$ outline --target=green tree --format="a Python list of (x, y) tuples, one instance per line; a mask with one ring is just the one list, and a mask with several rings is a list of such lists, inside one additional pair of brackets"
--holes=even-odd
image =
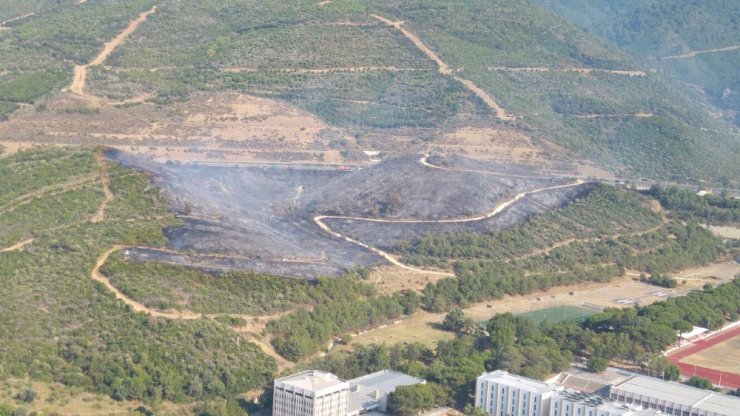
[(678, 367), (674, 365), (672, 365), (665, 369), (664, 374), (664, 378), (668, 380), (679, 380), (680, 376), (680, 371)]
[(482, 409), (469, 403), (468, 403), (463, 410), (463, 414), (466, 416), (487, 416), (488, 414)]
[(608, 365), (608, 361), (601, 357), (595, 356), (588, 359), (587, 366), (590, 371), (599, 373), (605, 371)]
[(413, 416), (424, 410), (429, 410), (437, 406), (442, 406), (448, 404), (448, 394), (442, 387), (434, 383), (426, 383), (399, 387), (388, 396), (388, 409), (390, 413), (405, 416)]
[(474, 321), (470, 318), (466, 316), (461, 308), (457, 307), (448, 313), (441, 324), (442, 329), (449, 331), (457, 332), (461, 332), (468, 333), (472, 331), (474, 327)]
[(713, 385), (709, 380), (702, 378), (698, 376), (693, 376), (688, 380), (687, 380), (685, 384), (695, 387), (703, 389), (713, 390), (715, 389)]

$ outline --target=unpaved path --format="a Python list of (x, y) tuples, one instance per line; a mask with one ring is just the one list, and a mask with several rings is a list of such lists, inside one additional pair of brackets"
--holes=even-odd
[(322, 74), (337, 73), (380, 72), (403, 72), (426, 71), (430, 71), (430, 69), (409, 67), (383, 66), (368, 66), (364, 67), (332, 67), (310, 68), (267, 68), (263, 69), (252, 67), (226, 67), (222, 71), (235, 73), (246, 72), (260, 72), (258, 71), (298, 74)]
[[(488, 219), (499, 214), (508, 207), (520, 200), (530, 195), (550, 190), (579, 186), (586, 182), (579, 179), (572, 183), (540, 188), (533, 190), (519, 193), (510, 199), (499, 204), (490, 211), (478, 216), (454, 219), (432, 220), (404, 219), (387, 219), (326, 215), (319, 215), (313, 218), (314, 222), (324, 231), (336, 237), (367, 249), (379, 255), (394, 265), (413, 272), (449, 277), (454, 277), (453, 273), (418, 268), (404, 264), (392, 255), (378, 248), (354, 239), (338, 232), (329, 227), (323, 220), (327, 219), (350, 220), (383, 223), (403, 223), (407, 224), (414, 223), (432, 223), (437, 224), (473, 222)], [(434, 168), (437, 167), (426, 162), (426, 155), (420, 159), (421, 163)]]
[(731, 51), (735, 50), (740, 49), (740, 45), (735, 45), (731, 46), (704, 50), (692, 51), (686, 54), (667, 56), (659, 58), (665, 60), (670, 59), (680, 59), (691, 58), (701, 54), (722, 52)]
[(155, 5), (150, 10), (143, 12), (129, 24), (130, 25), (109, 42), (105, 43), (103, 50), (87, 65), (75, 65), (74, 72), (73, 81), (69, 88), (70, 91), (79, 95), (85, 95), (85, 89), (87, 70), (87, 66), (98, 65), (102, 65), (111, 53), (129, 36), (137, 29), (140, 24), (146, 20), (149, 15), (156, 12), (157, 6)]
[(547, 176), (525, 175), (515, 174), (503, 172), (488, 171), (468, 169), (462, 168), (452, 168), (441, 166), (431, 164), (428, 160), (429, 155), (424, 155), (419, 161), (422, 165), (427, 167), (441, 170), (461, 172), (467, 172), (491, 175), (498, 176), (513, 177), (531, 179), (552, 179), (554, 176)]
[(0, 249), (0, 253), (10, 252), (15, 251), (19, 251), (23, 249), (23, 247), (31, 243), (36, 239), (34, 238), (30, 238), (28, 239), (20, 242), (16, 244), (6, 248)]
[(19, 16), (0, 22), (0, 26), (5, 26), (9, 23), (11, 23), (14, 21), (20, 20), (35, 15), (35, 13), (29, 13)]
[(110, 282), (107, 276), (101, 273), (100, 269), (105, 263), (112, 253), (128, 246), (122, 245), (114, 245), (99, 256), (94, 267), (91, 272), (91, 277), (95, 280), (101, 283), (120, 300), (137, 312), (144, 312), (156, 317), (160, 317), (170, 319), (182, 319), (189, 320), (202, 318), (203, 314), (198, 314), (188, 311), (161, 311), (152, 309), (130, 298), (124, 294)]
[(606, 73), (618, 75), (623, 75), (633, 77), (644, 77), (648, 75), (644, 71), (636, 70), (615, 70), (595, 68), (586, 68), (582, 67), (564, 68), (534, 67), (489, 67), (488, 69), (492, 71), (517, 72), (574, 72), (582, 74), (601, 73)]
[(52, 193), (58, 193), (67, 191), (81, 187), (95, 180), (99, 174), (95, 173), (92, 173), (90, 174), (77, 176), (71, 178), (64, 183), (51, 185), (42, 187), (32, 192), (25, 194), (7, 202), (4, 206), (0, 207), (0, 214), (12, 211), (20, 206), (30, 203), (34, 200)]
[(584, 119), (610, 118), (616, 118), (633, 117), (638, 119), (643, 118), (649, 118), (654, 116), (654, 113), (648, 112), (639, 112), (635, 113), (610, 114), (598, 114), (594, 113), (588, 114), (580, 114), (574, 115), (574, 117)]
[(491, 95), (481, 89), (471, 81), (452, 74), (456, 72), (446, 63), (417, 36), (412, 32), (403, 27), (405, 21), (395, 21), (376, 14), (371, 14), (370, 16), (384, 23), (397, 29), (421, 51), (438, 65), (438, 70), (440, 74), (453, 77), (454, 79), (463, 84), (466, 88), (477, 96), (490, 108), (499, 119), (506, 121), (515, 119), (515, 117), (507, 113), (495, 100)]
[[(238, 328), (231, 328), (243, 333), (251, 333), (261, 331), (269, 320), (277, 318), (289, 312), (287, 311), (269, 315), (259, 315), (261, 316), (238, 314), (231, 314), (227, 313), (219, 314), (202, 314), (186, 310), (180, 311), (162, 311), (150, 308), (132, 299), (124, 294), (110, 282), (109, 278), (102, 273), (100, 269), (105, 263), (111, 254), (129, 246), (123, 245), (114, 245), (104, 252), (99, 256), (94, 267), (91, 272), (92, 279), (102, 284), (120, 300), (134, 311), (146, 313), (159, 318), (182, 320), (211, 319), (225, 316), (242, 319), (248, 323), (246, 325)], [(290, 368), (293, 364), (277, 353), (272, 346), (251, 336), (249, 341), (254, 343), (260, 347), (264, 353), (276, 360), (280, 369)]]
[(106, 163), (103, 159), (102, 153), (98, 153), (96, 156), (96, 160), (99, 166), (99, 172), (105, 196), (96, 214), (92, 217), (91, 222), (98, 223), (105, 220), (105, 211), (109, 203), (113, 198), (113, 194), (110, 189), (110, 179)]

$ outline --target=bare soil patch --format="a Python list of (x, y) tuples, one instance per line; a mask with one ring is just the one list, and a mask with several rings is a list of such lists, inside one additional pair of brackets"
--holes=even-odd
[(732, 226), (724, 226), (706, 225), (705, 227), (714, 233), (722, 237), (732, 239), (740, 239), (740, 228)]
[(283, 102), (233, 93), (195, 94), (191, 100), (163, 107), (148, 103), (129, 106), (112, 106), (102, 100), (70, 94), (64, 94), (48, 102), (48, 111), (38, 113), (33, 109), (19, 109), (8, 122), (0, 123), (0, 143), (10, 151), (36, 143), (87, 145), (100, 144), (153, 157), (158, 160), (244, 162), (265, 160), (296, 163), (342, 163), (341, 150), (330, 147), (331, 141), (342, 140), (352, 147), (354, 139), (310, 114)]

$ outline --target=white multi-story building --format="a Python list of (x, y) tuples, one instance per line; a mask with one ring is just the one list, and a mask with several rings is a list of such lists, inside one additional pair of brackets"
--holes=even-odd
[(681, 416), (735, 416), (740, 415), (740, 399), (711, 391), (692, 387), (655, 378), (636, 375), (628, 379), (612, 386), (609, 393), (610, 398), (619, 402), (640, 406), (645, 409), (651, 409), (656, 410), (666, 415)]
[(274, 380), (273, 405), (273, 416), (357, 416), (380, 412), (386, 412), (387, 408), (388, 397), (397, 387), (427, 383), (422, 379), (416, 378), (405, 374), (387, 370), (380, 371), (351, 380), (345, 381), (330, 373), (314, 370), (296, 374), (283, 378)]
[[(475, 405), (491, 416), (656, 416), (656, 411), (636, 405), (622, 403), (591, 393), (586, 393), (511, 374), (505, 371), (498, 370), (490, 373), (483, 374), (477, 378), (476, 389)], [(682, 416), (720, 416), (718, 415), (678, 415)]]
[(553, 387), (542, 382), (524, 377), (511, 374), (505, 371), (498, 370), (490, 373), (483, 374), (477, 378), (476, 389), (475, 405), (483, 410), (491, 416), (539, 416), (548, 415), (550, 410), (550, 400), (556, 393)]
[(348, 412), (349, 383), (330, 373), (315, 370), (307, 371), (279, 379), (274, 380), (273, 405), (273, 416), (346, 416)]

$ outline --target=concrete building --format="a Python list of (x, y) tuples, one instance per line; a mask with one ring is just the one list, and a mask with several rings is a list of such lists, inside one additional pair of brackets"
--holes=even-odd
[(573, 390), (563, 390), (557, 392), (551, 399), (549, 416), (643, 416), (642, 409), (638, 407), (614, 402), (598, 395), (590, 394)]
[(296, 374), (283, 378), (274, 380), (273, 407), (273, 416), (346, 416), (369, 415), (374, 413), (387, 411), (388, 395), (400, 386), (426, 383), (427, 381), (396, 372), (385, 370), (363, 376), (349, 381), (345, 381), (330, 373), (314, 370)]
[(347, 416), (349, 391), (349, 383), (330, 373), (315, 370), (307, 371), (279, 379), (274, 380), (273, 407), (273, 416)]
[(521, 376), (513, 375), (505, 371), (499, 370), (489, 373), (485, 373), (478, 377), (476, 382), (475, 405), (483, 410), (491, 416), (538, 416), (549, 415), (551, 398), (556, 394), (556, 390), (548, 384)]
[(349, 393), (348, 415), (353, 416), (365, 414), (376, 411), (383, 412), (387, 412), (387, 405), (388, 395), (394, 391), (397, 387), (402, 386), (427, 383), (425, 380), (416, 378), (405, 374), (387, 370), (382, 370), (349, 381), (350, 388)]
[[(740, 416), (740, 399), (675, 383), (665, 382), (659, 379), (635, 375), (626, 376), (621, 372), (603, 377), (619, 381), (609, 387), (608, 397), (597, 394), (565, 388), (561, 383), (569, 378), (561, 375), (554, 378), (551, 384), (511, 374), (505, 371), (499, 370), (478, 376), (476, 384), (475, 405), (491, 416), (693, 416)], [(595, 391), (602, 392), (601, 381), (594, 376), (593, 380), (583, 376), (586, 385), (590, 388), (596, 387)]]
[(609, 397), (613, 400), (623, 403), (638, 405), (646, 409), (651, 409), (659, 411), (667, 415), (682, 416), (740, 416), (740, 398), (733, 397), (676, 383), (668, 382), (655, 378), (636, 375), (610, 388)]

